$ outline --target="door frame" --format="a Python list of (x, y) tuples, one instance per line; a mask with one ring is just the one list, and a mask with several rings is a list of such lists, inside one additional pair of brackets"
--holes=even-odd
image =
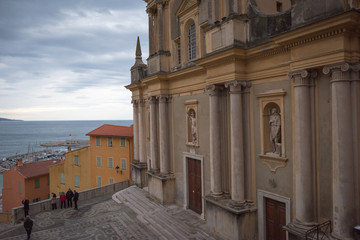
[[(286, 224), (289, 224), (291, 220), (290, 217), (291, 217), (290, 212), (290, 198), (284, 197), (276, 194), (261, 190), (258, 190), (258, 194), (257, 198), (258, 202), (258, 227), (259, 239), (265, 239), (266, 231), (266, 203), (266, 199), (264, 198), (268, 198), (285, 204), (286, 214)], [(286, 232), (286, 239), (288, 240), (289, 239), (288, 232)]]
[(201, 184), (202, 208), (201, 219), (205, 219), (205, 211), (204, 204), (205, 206), (204, 191), (204, 164), (203, 157), (202, 155), (192, 154), (194, 153), (183, 152), (183, 166), (184, 186), (184, 208), (187, 209), (189, 208), (189, 197), (188, 190), (189, 192), (188, 175), (188, 160), (189, 158), (193, 159), (198, 160), (202, 163), (200, 163), (201, 169)]

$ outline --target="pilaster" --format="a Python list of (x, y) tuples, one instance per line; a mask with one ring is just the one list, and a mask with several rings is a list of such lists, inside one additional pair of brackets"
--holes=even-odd
[(151, 170), (155, 171), (155, 172), (159, 171), (159, 166), (158, 147), (158, 141), (157, 132), (158, 134), (157, 127), (157, 116), (156, 112), (157, 108), (157, 100), (155, 96), (152, 96), (148, 98), (148, 99), (150, 106), (150, 146), (151, 166)]
[(169, 174), (170, 172), (170, 152), (169, 131), (169, 123), (168, 108), (168, 104), (170, 97), (169, 95), (158, 95), (157, 98), (159, 102), (159, 120), (160, 150), (160, 172), (164, 174)]
[(134, 160), (135, 162), (139, 161), (139, 133), (138, 128), (139, 130), (138, 112), (138, 104), (137, 100), (132, 100), (133, 108), (133, 128), (134, 134), (133, 132), (134, 148)]

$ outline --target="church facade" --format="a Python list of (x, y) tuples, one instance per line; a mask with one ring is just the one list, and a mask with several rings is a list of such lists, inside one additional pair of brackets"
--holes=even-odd
[(145, 65), (142, 60), (140, 43), (138, 38), (135, 63), (131, 70), (131, 84), (126, 86), (132, 93), (134, 129), (134, 161), (132, 165), (132, 180), (140, 187), (148, 186), (149, 194), (162, 203), (176, 203), (199, 214), (220, 237), (226, 239), (302, 239), (320, 234), (336, 239), (359, 239), (359, 234), (354, 227), (360, 224), (360, 66), (360, 1), (356, 0), (290, 0), (146, 0), (149, 19), (149, 56)]

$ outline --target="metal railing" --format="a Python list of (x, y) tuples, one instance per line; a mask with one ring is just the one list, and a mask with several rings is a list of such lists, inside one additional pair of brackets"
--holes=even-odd
[(329, 219), (328, 221), (318, 224), (312, 228), (307, 231), (306, 232), (305, 239), (308, 240), (319, 240), (330, 239), (330, 237), (329, 236), (332, 231), (331, 221)]

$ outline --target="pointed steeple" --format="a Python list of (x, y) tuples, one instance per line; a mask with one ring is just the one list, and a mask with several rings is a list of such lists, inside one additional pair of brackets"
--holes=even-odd
[(135, 56), (135, 64), (132, 66), (131, 71), (131, 84), (135, 83), (139, 83), (141, 79), (145, 77), (147, 66), (147, 65), (143, 63), (142, 59), (142, 55), (140, 41), (139, 37), (138, 35), (137, 40)]

